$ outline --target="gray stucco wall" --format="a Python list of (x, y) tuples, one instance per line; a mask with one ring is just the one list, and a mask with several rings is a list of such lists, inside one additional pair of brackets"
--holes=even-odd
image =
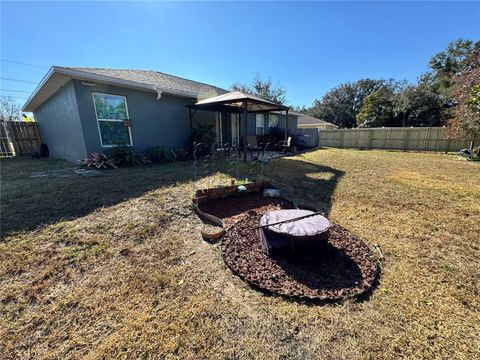
[(35, 118), (38, 123), (40, 135), (43, 143), (47, 143), (51, 157), (73, 161), (85, 158), (87, 153), (81, 124), (75, 94), (73, 82), (68, 82), (49, 99), (38, 108), (34, 113)]
[[(165, 94), (158, 101), (156, 93), (101, 84), (90, 86), (83, 85), (81, 81), (74, 80), (76, 95), (88, 152), (99, 151), (105, 151), (108, 147), (102, 148), (94, 107), (92, 93), (96, 92), (117, 95), (122, 95), (126, 97), (129, 116), (131, 123), (132, 142), (136, 150), (143, 151), (150, 146), (162, 146), (167, 150), (183, 147), (190, 136), (190, 123), (188, 110), (185, 105), (194, 103), (194, 99), (173, 96)], [(194, 117), (193, 125), (200, 121), (214, 124), (215, 113), (202, 111), (197, 111)]]

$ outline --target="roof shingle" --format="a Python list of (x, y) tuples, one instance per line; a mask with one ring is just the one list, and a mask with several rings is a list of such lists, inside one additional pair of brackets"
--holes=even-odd
[(161, 89), (187, 93), (198, 98), (204, 98), (226, 93), (228, 92), (227, 90), (211, 85), (183, 78), (155, 71), (149, 70), (112, 69), (106, 68), (91, 68), (69, 67), (64, 67), (64, 68), (83, 72), (95, 75), (105, 76), (139, 83), (157, 87)]

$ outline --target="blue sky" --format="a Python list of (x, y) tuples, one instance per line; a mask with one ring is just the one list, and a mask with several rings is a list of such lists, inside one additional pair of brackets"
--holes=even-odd
[[(331, 88), (343, 82), (356, 80), (363, 77), (405, 79), (414, 82), (421, 73), (426, 71), (429, 58), (446, 47), (448, 42), (460, 37), (480, 40), (480, 2), (226, 2), (218, 3), (162, 2), (9, 2), (1, 1), (1, 59), (37, 65), (42, 67), (32, 67), (1, 61), (1, 77), (39, 82), (51, 65), (143, 69), (156, 70), (228, 88), (236, 81), (248, 84), (258, 73), (286, 87), (288, 103), (295, 105), (309, 105)], [(28, 94), (9, 90), (30, 92), (35, 88), (34, 84), (1, 80), (2, 94), (15, 95), (21, 103)]]

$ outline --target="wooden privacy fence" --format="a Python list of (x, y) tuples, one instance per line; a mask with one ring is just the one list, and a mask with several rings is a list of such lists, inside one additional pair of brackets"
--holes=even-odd
[[(447, 138), (446, 129), (441, 127), (406, 128), (401, 127), (399, 128), (367, 128), (319, 130), (319, 146), (326, 147), (373, 149), (385, 149), (398, 150), (452, 152), (456, 152), (463, 148), (468, 148), (470, 144), (470, 140), (451, 139)], [(474, 142), (478, 144), (480, 137)]]
[(31, 155), (36, 152), (40, 152), (41, 143), (37, 123), (33, 122), (21, 122), (9, 121), (7, 122), (0, 122), (0, 156), (27, 155)]

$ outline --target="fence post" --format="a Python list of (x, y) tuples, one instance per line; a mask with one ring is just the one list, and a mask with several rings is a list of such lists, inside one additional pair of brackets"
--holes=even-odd
[(343, 148), (344, 138), (344, 130), (341, 130), (340, 132), (340, 136), (339, 147), (342, 148)]
[(449, 137), (446, 142), (445, 154), (446, 152), (447, 154), (450, 149), (451, 141), (451, 140)]
[(368, 149), (372, 149), (373, 139), (373, 132), (370, 128), (370, 130), (368, 130)]
[(408, 128), (406, 129), (405, 130), (403, 142), (403, 150), (404, 152), (407, 151), (409, 139), (410, 139), (410, 129)]

